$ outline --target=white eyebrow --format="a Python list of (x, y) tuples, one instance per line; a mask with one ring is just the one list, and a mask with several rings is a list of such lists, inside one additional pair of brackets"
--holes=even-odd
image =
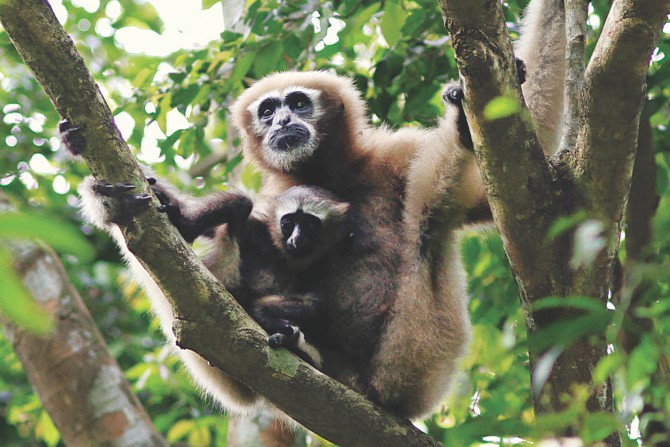
[(273, 90), (261, 96), (255, 101), (248, 106), (247, 111), (251, 114), (255, 116), (259, 106), (263, 101), (269, 98), (281, 98), (281, 92), (277, 90)]
[(248, 106), (247, 111), (254, 116), (260, 104), (265, 100), (269, 98), (285, 98), (289, 93), (300, 92), (305, 93), (312, 101), (315, 105), (320, 96), (321, 92), (320, 90), (304, 87), (297, 85), (292, 85), (280, 90), (273, 90), (268, 92), (261, 96), (255, 101)]

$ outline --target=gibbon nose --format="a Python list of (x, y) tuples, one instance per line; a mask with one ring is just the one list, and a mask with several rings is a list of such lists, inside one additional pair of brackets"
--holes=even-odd
[(280, 111), (278, 114), (277, 119), (277, 123), (282, 126), (286, 126), (291, 120), (290, 112), (286, 111)]
[(296, 241), (296, 237), (292, 236), (286, 242), (288, 252), (289, 251), (294, 251), (297, 247)]

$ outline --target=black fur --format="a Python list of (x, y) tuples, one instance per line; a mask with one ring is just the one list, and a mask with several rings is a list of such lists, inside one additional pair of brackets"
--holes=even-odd
[[(446, 89), (443, 95), (443, 100), (452, 104), (458, 107), (457, 128), (461, 144), (467, 149), (473, 150), (474, 148), (472, 139), (462, 102), (464, 95), (463, 88), (459, 85), (455, 84)], [(526, 67), (524, 61), (519, 58), (515, 58), (517, 72), (519, 83), (522, 84), (526, 81)]]
[(59, 122), (58, 127), (63, 145), (70, 154), (77, 156), (82, 154), (86, 145), (86, 142), (83, 135), (81, 127), (74, 126), (69, 120), (64, 119)]

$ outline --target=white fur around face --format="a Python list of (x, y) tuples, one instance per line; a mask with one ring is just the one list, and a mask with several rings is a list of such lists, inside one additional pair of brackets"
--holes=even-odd
[[(296, 86), (290, 86), (280, 90), (273, 90), (261, 96), (247, 107), (247, 112), (252, 116), (252, 130), (257, 135), (263, 137), (262, 158), (272, 167), (287, 172), (292, 170), (296, 164), (310, 158), (318, 146), (320, 141), (314, 124), (320, 120), (323, 114), (323, 109), (320, 102), (320, 90)], [(269, 147), (269, 136), (281, 126), (275, 124), (269, 130), (258, 118), (258, 108), (263, 101), (269, 98), (280, 98), (283, 102), (286, 96), (295, 92), (302, 92), (310, 98), (313, 108), (313, 113), (308, 119), (298, 119), (309, 131), (310, 137), (307, 143), (293, 148), (289, 151), (274, 151)]]
[(322, 223), (330, 216), (333, 205), (323, 200), (306, 201), (295, 198), (285, 199), (279, 199), (276, 205), (275, 218), (275, 223), (278, 229), (280, 228), (281, 218), (285, 215), (294, 213), (299, 210), (301, 210), (305, 213), (317, 217)]

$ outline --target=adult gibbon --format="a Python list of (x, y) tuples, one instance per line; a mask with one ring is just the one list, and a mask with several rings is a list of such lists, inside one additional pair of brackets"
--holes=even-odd
[[(436, 128), (392, 130), (370, 127), (362, 98), (349, 79), (323, 72), (285, 73), (269, 75), (246, 90), (232, 107), (233, 120), (243, 135), (244, 155), (263, 171), (265, 181), (263, 193), (271, 197), (296, 184), (313, 184), (326, 188), (351, 203), (351, 212), (357, 216), (356, 251), (339, 257), (323, 275), (317, 289), (327, 304), (327, 323), (316, 343), (340, 354), (331, 362), (326, 354), (322, 371), (366, 395), (398, 415), (413, 418), (428, 414), (444, 398), (471, 337), (465, 280), (455, 231), (487, 211), (486, 197), (469, 138), (464, 129), (460, 87), (451, 85), (445, 92), (446, 113)], [(530, 106), (553, 110), (532, 110), (546, 148), (555, 142), (548, 136), (560, 126), (561, 92), (563, 57), (563, 17), (560, 2), (534, 1), (523, 24), (536, 35), (521, 40), (537, 49), (536, 54), (520, 46), (519, 53), (526, 56), (528, 84), (525, 88)], [(551, 36), (557, 42), (544, 48), (540, 42)]]
[[(445, 91), (446, 112), (436, 128), (427, 130), (374, 128), (369, 125), (364, 101), (349, 79), (322, 72), (274, 74), (254, 84), (238, 98), (232, 109), (233, 120), (242, 133), (245, 156), (264, 172), (263, 193), (270, 199), (297, 185), (315, 185), (328, 190), (350, 204), (348, 212), (356, 226), (346, 239), (350, 249), (339, 252), (319, 272), (318, 280), (311, 278), (307, 288), (325, 302), (325, 323), (310, 337), (322, 357), (322, 370), (399, 415), (412, 418), (426, 415), (444, 398), (471, 337), (465, 281), (457, 244), (457, 229), (486, 213), (487, 202), (463, 117), (459, 87), (453, 85)], [(564, 55), (564, 17), (560, 0), (532, 0), (524, 19), (522, 37), (516, 53), (526, 62), (527, 80), (522, 89), (546, 152), (552, 152), (561, 120)], [(132, 271), (148, 292), (167, 337), (172, 340), (172, 311), (160, 290), (125, 247), (119, 228), (109, 219), (103, 203), (108, 199), (91, 179), (82, 186), (83, 210), (91, 222), (109, 231), (123, 248)], [(226, 408), (244, 413), (260, 402), (251, 390), (217, 370), (191, 351), (178, 351), (196, 381)], [(222, 243), (214, 245), (220, 266), (240, 265), (236, 252)]]

